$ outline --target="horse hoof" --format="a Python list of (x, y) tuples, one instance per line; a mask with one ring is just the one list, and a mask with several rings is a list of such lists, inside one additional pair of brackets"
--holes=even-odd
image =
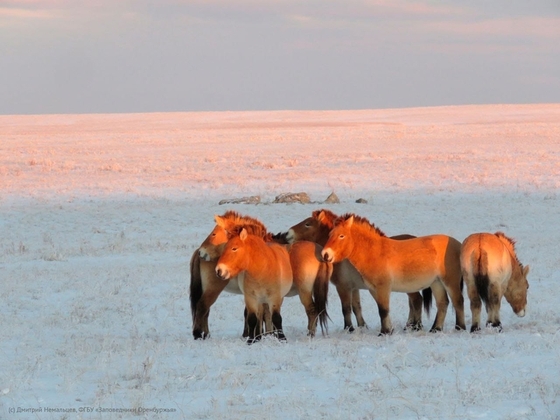
[(430, 331), (430, 333), (437, 333), (442, 332), (442, 329), (440, 328), (432, 328)]
[(501, 323), (488, 323), (487, 326), (487, 328), (491, 327), (491, 328), (496, 330), (497, 332), (501, 333), (503, 330)]
[(466, 330), (466, 326), (460, 325), (456, 325), (455, 328), (455, 330), (460, 331)]
[(423, 329), (423, 325), (421, 323), (418, 323), (414, 324), (408, 324), (405, 326), (404, 331), (415, 331), (415, 332), (424, 330)]
[(478, 326), (472, 326), (470, 330), (471, 333), (476, 333), (481, 331), (481, 328)]
[(209, 334), (202, 332), (204, 331), (199, 330), (195, 330), (194, 332), (193, 330), (193, 336), (195, 340), (205, 340), (207, 337), (208, 339)]
[(350, 333), (354, 332), (355, 330), (353, 326), (348, 326), (350, 327), (345, 327), (345, 330)]
[(255, 344), (256, 342), (260, 341), (260, 337), (256, 337), (254, 338), (247, 338), (246, 340), (246, 344), (249, 345)]

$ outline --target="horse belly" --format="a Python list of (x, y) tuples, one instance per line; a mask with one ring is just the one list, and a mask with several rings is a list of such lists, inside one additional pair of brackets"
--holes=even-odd
[[(390, 274), (392, 281), (392, 290), (397, 292), (412, 293), (429, 287), (440, 275), (442, 269), (440, 266), (444, 257), (437, 252), (437, 241), (430, 237), (412, 239), (408, 241), (413, 243), (417, 246), (411, 250), (403, 246), (401, 252), (394, 255), (387, 261), (387, 270)], [(422, 246), (418, 246), (419, 240)], [(399, 242), (398, 245), (404, 245)]]
[(332, 278), (333, 284), (338, 285), (346, 285), (350, 289), (368, 289), (367, 285), (365, 284), (362, 276), (352, 264), (348, 260), (344, 260), (339, 263), (334, 264), (333, 269), (333, 273)]
[(426, 272), (424, 273), (419, 273), (413, 276), (409, 276), (403, 277), (399, 276), (393, 277), (392, 282), (391, 290), (395, 292), (410, 293), (416, 292), (424, 289), (431, 286), (431, 285), (437, 278), (433, 272)]
[(299, 290), (295, 287), (294, 283), (291, 288), (289, 290), (284, 296), (285, 297), (291, 297), (295, 296), (299, 294)]

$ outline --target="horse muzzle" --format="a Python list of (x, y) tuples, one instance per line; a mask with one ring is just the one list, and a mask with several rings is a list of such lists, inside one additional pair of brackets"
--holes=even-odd
[(526, 309), (524, 308), (519, 311), (515, 314), (519, 317), (524, 317), (526, 314)]
[(231, 276), (230, 275), (229, 271), (227, 269), (223, 264), (220, 264), (216, 266), (215, 272), (218, 277), (222, 280), (229, 280)]
[(321, 254), (322, 257), (325, 262), (332, 263), (334, 259), (334, 254), (330, 248), (326, 249), (324, 249)]
[(209, 261), (211, 261), (210, 255), (208, 253), (205, 249), (201, 248), (198, 250), (200, 259), (201, 259), (208, 262)]
[(285, 236), (285, 238), (288, 243), (288, 244), (292, 244), (295, 242), (295, 238), (294, 231), (291, 229), (289, 229)]

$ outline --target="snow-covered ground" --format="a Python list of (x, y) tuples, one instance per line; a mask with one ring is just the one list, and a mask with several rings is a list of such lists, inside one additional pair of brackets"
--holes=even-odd
[[(244, 112), (107, 115), (0, 116), (0, 419), (224, 418), (287, 419), (310, 418), (417, 418), (558, 419), (560, 413), (560, 104), (543, 105), (505, 105), (324, 112)], [(454, 317), (450, 306), (443, 334), (404, 333), (408, 302), (405, 294), (392, 294), (393, 336), (378, 337), (379, 319), (373, 298), (362, 291), (363, 311), (370, 328), (350, 334), (344, 332), (339, 299), (332, 286), (329, 293), (330, 335), (306, 338), (306, 315), (297, 297), (286, 299), (282, 308), (287, 344), (268, 339), (249, 347), (241, 340), (243, 297), (224, 293), (213, 306), (210, 317), (211, 339), (193, 341), (188, 296), (189, 258), (213, 227), (213, 216), (231, 209), (261, 219), (272, 232), (283, 231), (323, 206), (337, 213), (353, 212), (368, 218), (389, 235), (445, 233), (462, 240), (472, 232), (501, 230), (516, 239), (519, 260), (531, 266), (528, 315), (518, 319), (504, 299), (502, 310), (503, 333), (486, 330), (479, 334), (452, 331)], [(270, 204), (277, 194), (307, 191), (316, 204)], [(260, 194), (263, 205), (217, 205), (220, 199)], [(333, 191), (342, 199), (340, 205), (319, 204)], [(470, 308), (466, 297), (467, 323), (470, 327)], [(359, 197), (369, 200), (367, 204), (354, 203)]]

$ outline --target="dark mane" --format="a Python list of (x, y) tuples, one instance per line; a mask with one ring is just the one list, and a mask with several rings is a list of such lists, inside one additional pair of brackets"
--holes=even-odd
[(242, 230), (245, 229), (249, 235), (253, 235), (258, 236), (262, 238), (267, 242), (273, 241), (273, 237), (272, 233), (268, 232), (266, 228), (261, 223), (257, 224), (249, 223), (239, 224), (234, 226), (231, 230), (227, 232), (227, 236), (228, 240), (234, 237), (239, 236)]
[(321, 209), (312, 212), (312, 218), (318, 221), (319, 213), (320, 215), (322, 211), (326, 217), (326, 219), (322, 221), (321, 222), (326, 225), (330, 230), (334, 227), (334, 223), (338, 216), (331, 211), (327, 209)]
[(500, 231), (499, 231), (494, 234), (498, 237), (501, 237), (508, 241), (511, 244), (512, 248), (515, 248), (515, 243), (517, 242), (513, 239), (509, 237), (504, 233)]
[(335, 226), (339, 224), (344, 221), (348, 220), (350, 217), (354, 217), (354, 223), (358, 223), (360, 225), (366, 225), (371, 228), (375, 230), (375, 231), (379, 236), (386, 237), (386, 234), (377, 227), (367, 219), (364, 217), (362, 217), (352, 213), (346, 213), (336, 219), (334, 224)]
[(516, 242), (513, 238), (509, 237), (504, 233), (500, 231), (499, 231), (494, 234), (499, 238), (502, 238), (508, 242), (511, 246), (512, 254), (515, 258), (520, 267), (523, 267), (522, 263), (518, 259), (515, 247)]
[(234, 224), (235, 225), (239, 225), (243, 224), (259, 226), (266, 231), (264, 224), (257, 219), (250, 216), (243, 216), (237, 212), (232, 210), (227, 210), (221, 217)]

